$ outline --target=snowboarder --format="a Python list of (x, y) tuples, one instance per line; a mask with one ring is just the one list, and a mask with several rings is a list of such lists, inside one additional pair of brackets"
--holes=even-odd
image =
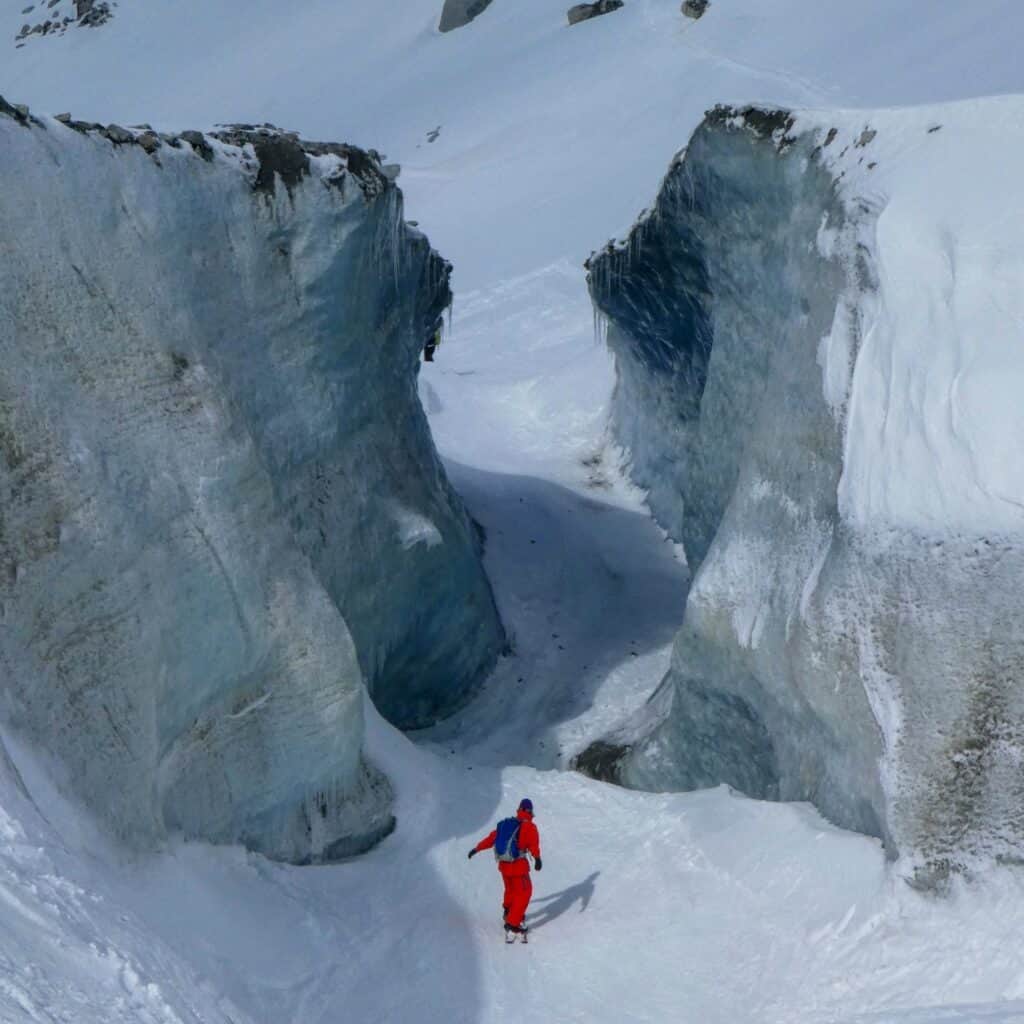
[(525, 943), (528, 930), (523, 921), (532, 893), (528, 855), (532, 856), (536, 871), (542, 870), (542, 863), (538, 830), (533, 821), (533, 804), (529, 798), (524, 798), (519, 804), (515, 818), (499, 822), (497, 828), (468, 852), (469, 859), (484, 850), (493, 848), (504, 883), (503, 918), (507, 941), (514, 941), (515, 935), (521, 935)]

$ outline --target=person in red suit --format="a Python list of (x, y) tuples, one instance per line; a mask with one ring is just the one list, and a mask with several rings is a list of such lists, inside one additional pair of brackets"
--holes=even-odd
[[(525, 934), (528, 930), (523, 921), (532, 893), (529, 854), (537, 871), (542, 869), (539, 833), (533, 821), (533, 805), (531, 799), (525, 798), (519, 804), (516, 815), (519, 825), (518, 833), (515, 838), (520, 856), (513, 860), (498, 860), (498, 867), (504, 882), (503, 914), (506, 932)], [(470, 850), (468, 855), (470, 859), (481, 851), (494, 847), (498, 833), (497, 828)]]

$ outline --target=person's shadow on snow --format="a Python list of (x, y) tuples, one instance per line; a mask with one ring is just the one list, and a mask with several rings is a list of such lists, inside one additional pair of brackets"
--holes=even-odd
[(583, 881), (553, 894), (535, 899), (531, 902), (531, 907), (542, 905), (539, 910), (530, 914), (526, 922), (531, 930), (546, 925), (571, 909), (578, 900), (580, 904), (579, 913), (585, 912), (594, 893), (596, 882), (600, 872), (596, 871)]

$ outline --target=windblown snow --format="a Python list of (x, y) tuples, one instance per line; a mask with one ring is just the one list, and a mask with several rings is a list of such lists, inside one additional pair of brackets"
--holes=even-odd
[[(451, 519), (404, 485), (406, 460), (373, 478), (374, 540), (347, 549), (410, 602), (347, 611), (280, 505), (255, 436), (289, 428), (243, 412), (246, 386), (266, 398), (269, 357), (261, 354), (228, 390), (195, 317), (172, 341), (196, 337), (184, 376), (205, 372), (220, 427), (204, 426), (208, 456), (245, 468), (269, 496), (227, 563), (261, 650), (299, 653), (344, 678), (346, 735), (361, 727), (363, 755), (393, 786), (394, 832), (368, 853), (341, 864), (301, 867), (171, 834), (158, 852), (132, 856), (64, 790), (40, 744), (8, 730), (0, 781), (0, 1019), (327, 1024), (336, 1020), (811, 1022), (1003, 1024), (1024, 1020), (1024, 979), (1016, 949), (1024, 911), (1019, 870), (991, 861), (1015, 845), (1014, 641), (1020, 225), (1020, 100), (973, 99), (1024, 91), (1018, 50), (1024, 16), (1016, 0), (968, 4), (714, 0), (695, 21), (673, 0), (629, 0), (612, 15), (567, 26), (568, 0), (496, 0), (454, 31), (439, 33), (444, 0), (312, 0), (305, 4), (124, 0), (106, 25), (17, 42), (22, 4), (0, 10), (1, 93), (41, 111), (172, 132), (222, 121), (274, 122), (310, 138), (346, 139), (399, 164), (407, 209), (452, 266), (453, 316), (435, 361), (419, 370), (419, 394), (447, 474), (477, 525), (467, 520), (433, 464), (470, 566), (479, 540), (509, 646), (472, 701), (409, 741), (376, 714), (423, 656), (392, 659), (360, 640), (410, 614), (423, 615), (453, 653), (493, 641), (458, 624), (460, 585), (432, 602), (452, 551)], [(689, 363), (731, 419), (710, 424), (700, 489), (678, 457), (674, 402), (686, 389), (629, 370), (619, 326), (606, 323), (613, 353), (596, 342), (582, 259), (612, 236), (625, 238), (679, 151), (717, 103), (793, 112), (792, 132), (721, 132), (707, 142), (703, 192), (733, 217), (714, 235), (716, 265), (735, 287), (725, 325)], [(335, 250), (324, 219), (363, 216), (358, 193), (320, 195), (327, 167), (255, 204), (239, 157), (214, 144), (215, 160), (161, 149), (162, 186), (182, 175), (182, 196), (211, 187), (211, 225), (252, 233), (261, 257), (242, 247), (245, 302), (203, 282), (192, 218), (161, 239), (190, 235), (164, 262), (208, 298), (201, 311), (219, 318), (230, 300), (248, 331), (265, 338), (318, 257)], [(33, 200), (20, 202), (4, 169), (0, 209), (51, 229), (72, 184), (93, 251), (125, 246), (117, 298), (145, 317), (156, 251), (131, 237), (148, 226), (118, 210), (167, 203), (144, 153), (76, 136), (107, 162), (20, 163)], [(674, 713), (682, 675), (724, 664), (773, 711), (741, 715), (727, 691), (709, 690), (711, 754), (702, 792), (652, 792), (610, 786), (565, 769), (598, 739), (615, 762), (625, 721), (635, 741)], [(499, 882), (492, 865), (465, 852), (525, 795), (534, 799), (544, 849), (528, 947), (501, 944)], [(748, 791), (817, 801), (834, 818), (911, 850), (925, 834), (960, 837), (929, 855), (981, 869), (970, 880), (953, 873), (941, 898), (916, 891), (877, 839), (840, 829), (808, 804), (762, 801), (721, 785), (721, 753), (743, 748)], [(418, 339), (371, 301), (354, 312), (402, 349), (405, 418), (393, 434), (430, 445), (412, 389)], [(273, 710), (280, 688), (257, 686), (226, 710), (230, 728), (251, 729)], [(272, 623), (262, 595), (287, 565), (307, 606)], [(285, 349), (313, 415), (323, 361), (302, 345)], [(217, 631), (194, 609), (197, 659), (238, 657)], [(685, 259), (671, 266), (675, 308), (702, 285)], [(289, 778), (333, 771), (312, 747), (286, 765)], [(295, 706), (296, 733), (330, 738), (314, 709)], [(34, 132), (59, 154), (69, 132), (48, 120)], [(348, 391), (373, 420), (381, 394), (362, 384)], [(391, 261), (354, 259), (382, 290)], [(681, 746), (668, 734), (661, 769), (679, 773)], [(792, 760), (782, 772), (773, 728), (785, 724)], [(417, 283), (403, 281), (400, 319), (405, 325)], [(308, 243), (273, 257), (282, 230)], [(168, 339), (150, 348), (173, 381)], [(683, 523), (695, 499), (704, 503), (703, 526)], [(764, 366), (775, 407), (754, 386)], [(695, 252), (660, 231), (675, 256)], [(302, 675), (303, 695), (329, 686)], [(0, 275), (28, 274), (6, 257)], [(751, 248), (730, 253), (737, 229)]]

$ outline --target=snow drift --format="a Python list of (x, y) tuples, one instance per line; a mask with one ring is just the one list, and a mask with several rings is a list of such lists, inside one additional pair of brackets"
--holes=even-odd
[(420, 345), (449, 303), (448, 266), (402, 218), (401, 196), (374, 154), (343, 145), (300, 143), (291, 135), (246, 127), (177, 136), (40, 119), (0, 101), (0, 536), (0, 687), (4, 722), (54, 758), (60, 778), (124, 837), (151, 843), (169, 829), (218, 841), (241, 841), (270, 855), (296, 861), (342, 856), (368, 845), (390, 827), (389, 785), (361, 756), (363, 679), (385, 714), (403, 726), (426, 723), (461, 703), (494, 659), (503, 640), (472, 524), (446, 481), (415, 393)]
[(1019, 858), (1024, 852), (1024, 792), (1019, 769), (1024, 743), (1024, 650), (1019, 631), (1024, 605), (1017, 582), (1024, 567), (1024, 476), (1017, 455), (1024, 439), (1021, 224), (1010, 212), (1020, 208), (1024, 149), (1020, 100), (1006, 99), (918, 110), (833, 115), (722, 107), (710, 113), (668, 172), (653, 209), (639, 220), (628, 240), (591, 258), (588, 279), (618, 365), (612, 424), (657, 519), (683, 546), (695, 574), (669, 674), (640, 717), (580, 756), (581, 767), (643, 789), (685, 789), (725, 782), (762, 798), (812, 801), (837, 823), (882, 837), (928, 875), (984, 858)]

